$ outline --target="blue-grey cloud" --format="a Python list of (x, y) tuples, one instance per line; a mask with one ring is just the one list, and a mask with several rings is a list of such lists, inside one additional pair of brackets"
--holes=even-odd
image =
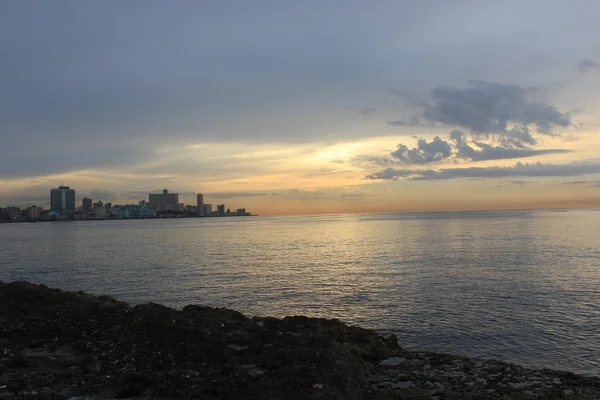
[(417, 116), (409, 116), (411, 117), (406, 117), (401, 119), (390, 121), (388, 121), (388, 124), (394, 126), (414, 127), (423, 125), (423, 123), (419, 117)]
[(418, 140), (417, 147), (410, 149), (405, 145), (401, 144), (398, 145), (396, 150), (391, 153), (390, 155), (405, 164), (424, 164), (439, 161), (446, 159), (452, 155), (452, 148), (448, 142), (443, 140), (439, 137), (435, 137), (431, 142), (428, 142), (422, 138)]
[(600, 72), (600, 64), (588, 59), (584, 59), (579, 63), (575, 66), (575, 69), (582, 73), (595, 72)]
[(416, 165), (442, 161), (451, 158), (478, 161), (523, 158), (541, 155), (568, 153), (566, 149), (533, 149), (539, 143), (534, 134), (549, 135), (556, 135), (555, 128), (564, 128), (572, 125), (570, 112), (559, 111), (556, 107), (543, 102), (530, 100), (529, 95), (540, 91), (540, 87), (528, 87), (479, 81), (471, 81), (468, 87), (441, 86), (432, 90), (432, 104), (427, 103), (411, 92), (394, 89), (390, 91), (412, 105), (422, 108), (422, 113), (387, 123), (398, 126), (454, 126), (464, 128), (466, 132), (455, 130), (449, 132), (450, 142), (437, 137), (430, 144), (421, 138), (416, 147), (411, 148), (401, 143), (391, 155), (403, 164)]
[(370, 180), (395, 180), (402, 178), (418, 181), (433, 180), (442, 180), (466, 178), (478, 178), (482, 179), (489, 178), (532, 177), (546, 177), (573, 176), (600, 173), (600, 164), (577, 163), (560, 165), (557, 164), (529, 163), (518, 163), (511, 167), (480, 167), (458, 168), (444, 168), (439, 170), (425, 169), (399, 169), (387, 168), (382, 171), (366, 176), (365, 179)]
[(450, 135), (453, 142), (457, 158), (466, 159), (473, 161), (479, 161), (509, 159), (522, 158), (550, 154), (562, 154), (571, 152), (570, 150), (562, 149), (542, 149), (538, 150), (526, 148), (515, 148), (508, 145), (503, 146), (493, 145), (479, 141), (472, 141), (477, 148), (472, 147), (466, 140), (466, 134), (455, 130)]
[(534, 126), (540, 134), (552, 134), (555, 127), (567, 127), (571, 125), (570, 115), (566, 112), (562, 112), (553, 106), (539, 101), (532, 101), (527, 98), (529, 89), (514, 85), (503, 84), (480, 81), (471, 81), (469, 86), (465, 88), (449, 86), (440, 86), (432, 90), (433, 104), (424, 110), (424, 117), (431, 122), (466, 128), (473, 134), (485, 135), (492, 134), (513, 136), (517, 140), (524, 141), (529, 144), (533, 144), (530, 138), (523, 138), (523, 133), (513, 134), (514, 128), (510, 128), (511, 124), (515, 125), (520, 132), (527, 132), (530, 126)]

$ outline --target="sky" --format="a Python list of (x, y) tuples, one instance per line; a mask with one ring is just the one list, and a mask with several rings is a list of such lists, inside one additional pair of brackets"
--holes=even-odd
[(332, 1), (172, 1), (132, 0), (125, 2), (12, 0), (3, 2), (0, 17), (0, 206), (48, 206), (50, 189), (63, 184), (75, 188), (77, 196), (124, 204), (148, 198), (148, 193), (168, 188), (188, 204), (195, 204), (195, 193), (203, 193), (206, 203), (245, 208), (260, 215), (353, 212), (376, 212), (600, 206), (600, 29), (597, 23), (600, 5), (596, 0), (514, 0)]

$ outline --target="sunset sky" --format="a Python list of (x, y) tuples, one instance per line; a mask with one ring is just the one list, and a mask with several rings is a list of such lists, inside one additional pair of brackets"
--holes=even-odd
[(0, 14), (0, 141), (0, 206), (48, 206), (50, 189), (63, 183), (76, 189), (78, 199), (85, 197), (122, 204), (148, 199), (147, 193), (167, 188), (189, 204), (194, 204), (196, 191), (204, 194), (207, 203), (246, 208), (257, 214), (316, 213), (600, 206), (600, 29), (598, 0), (460, 1), (214, 1), (41, 1), (15, 0), (3, 2)]

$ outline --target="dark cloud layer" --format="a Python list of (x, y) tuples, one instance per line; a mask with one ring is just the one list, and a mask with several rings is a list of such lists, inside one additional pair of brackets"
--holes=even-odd
[(443, 180), (465, 178), (478, 178), (482, 179), (489, 178), (532, 177), (571, 176), (600, 173), (600, 164), (569, 164), (563, 165), (535, 163), (536, 164), (518, 163), (511, 167), (481, 167), (459, 168), (445, 168), (438, 170), (427, 169), (423, 170), (407, 169), (399, 169), (387, 168), (382, 171), (366, 176), (365, 179), (372, 180), (396, 180), (400, 178), (404, 178), (410, 180)]

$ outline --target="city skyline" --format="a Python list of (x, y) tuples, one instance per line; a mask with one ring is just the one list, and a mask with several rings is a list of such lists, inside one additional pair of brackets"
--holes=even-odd
[(84, 197), (123, 204), (136, 203), (146, 194), (172, 188), (186, 204), (197, 204), (197, 192), (204, 193), (203, 202), (245, 207), (260, 215), (490, 209), (600, 207), (600, 117), (596, 111), (600, 103), (600, 50), (595, 19), (600, 7), (595, 1), (583, 0), (575, 7), (559, 0), (454, 2), (430, 0), (423, 2), (381, 2), (376, 8), (366, 2), (279, 4), (261, 1), (234, 8), (221, 4), (101, 4), (60, 1), (32, 6), (19, 2), (8, 3), (0, 17), (0, 44), (7, 54), (0, 70), (6, 81), (0, 108), (0, 206), (50, 206), (47, 193), (62, 182), (77, 189), (77, 203)]

